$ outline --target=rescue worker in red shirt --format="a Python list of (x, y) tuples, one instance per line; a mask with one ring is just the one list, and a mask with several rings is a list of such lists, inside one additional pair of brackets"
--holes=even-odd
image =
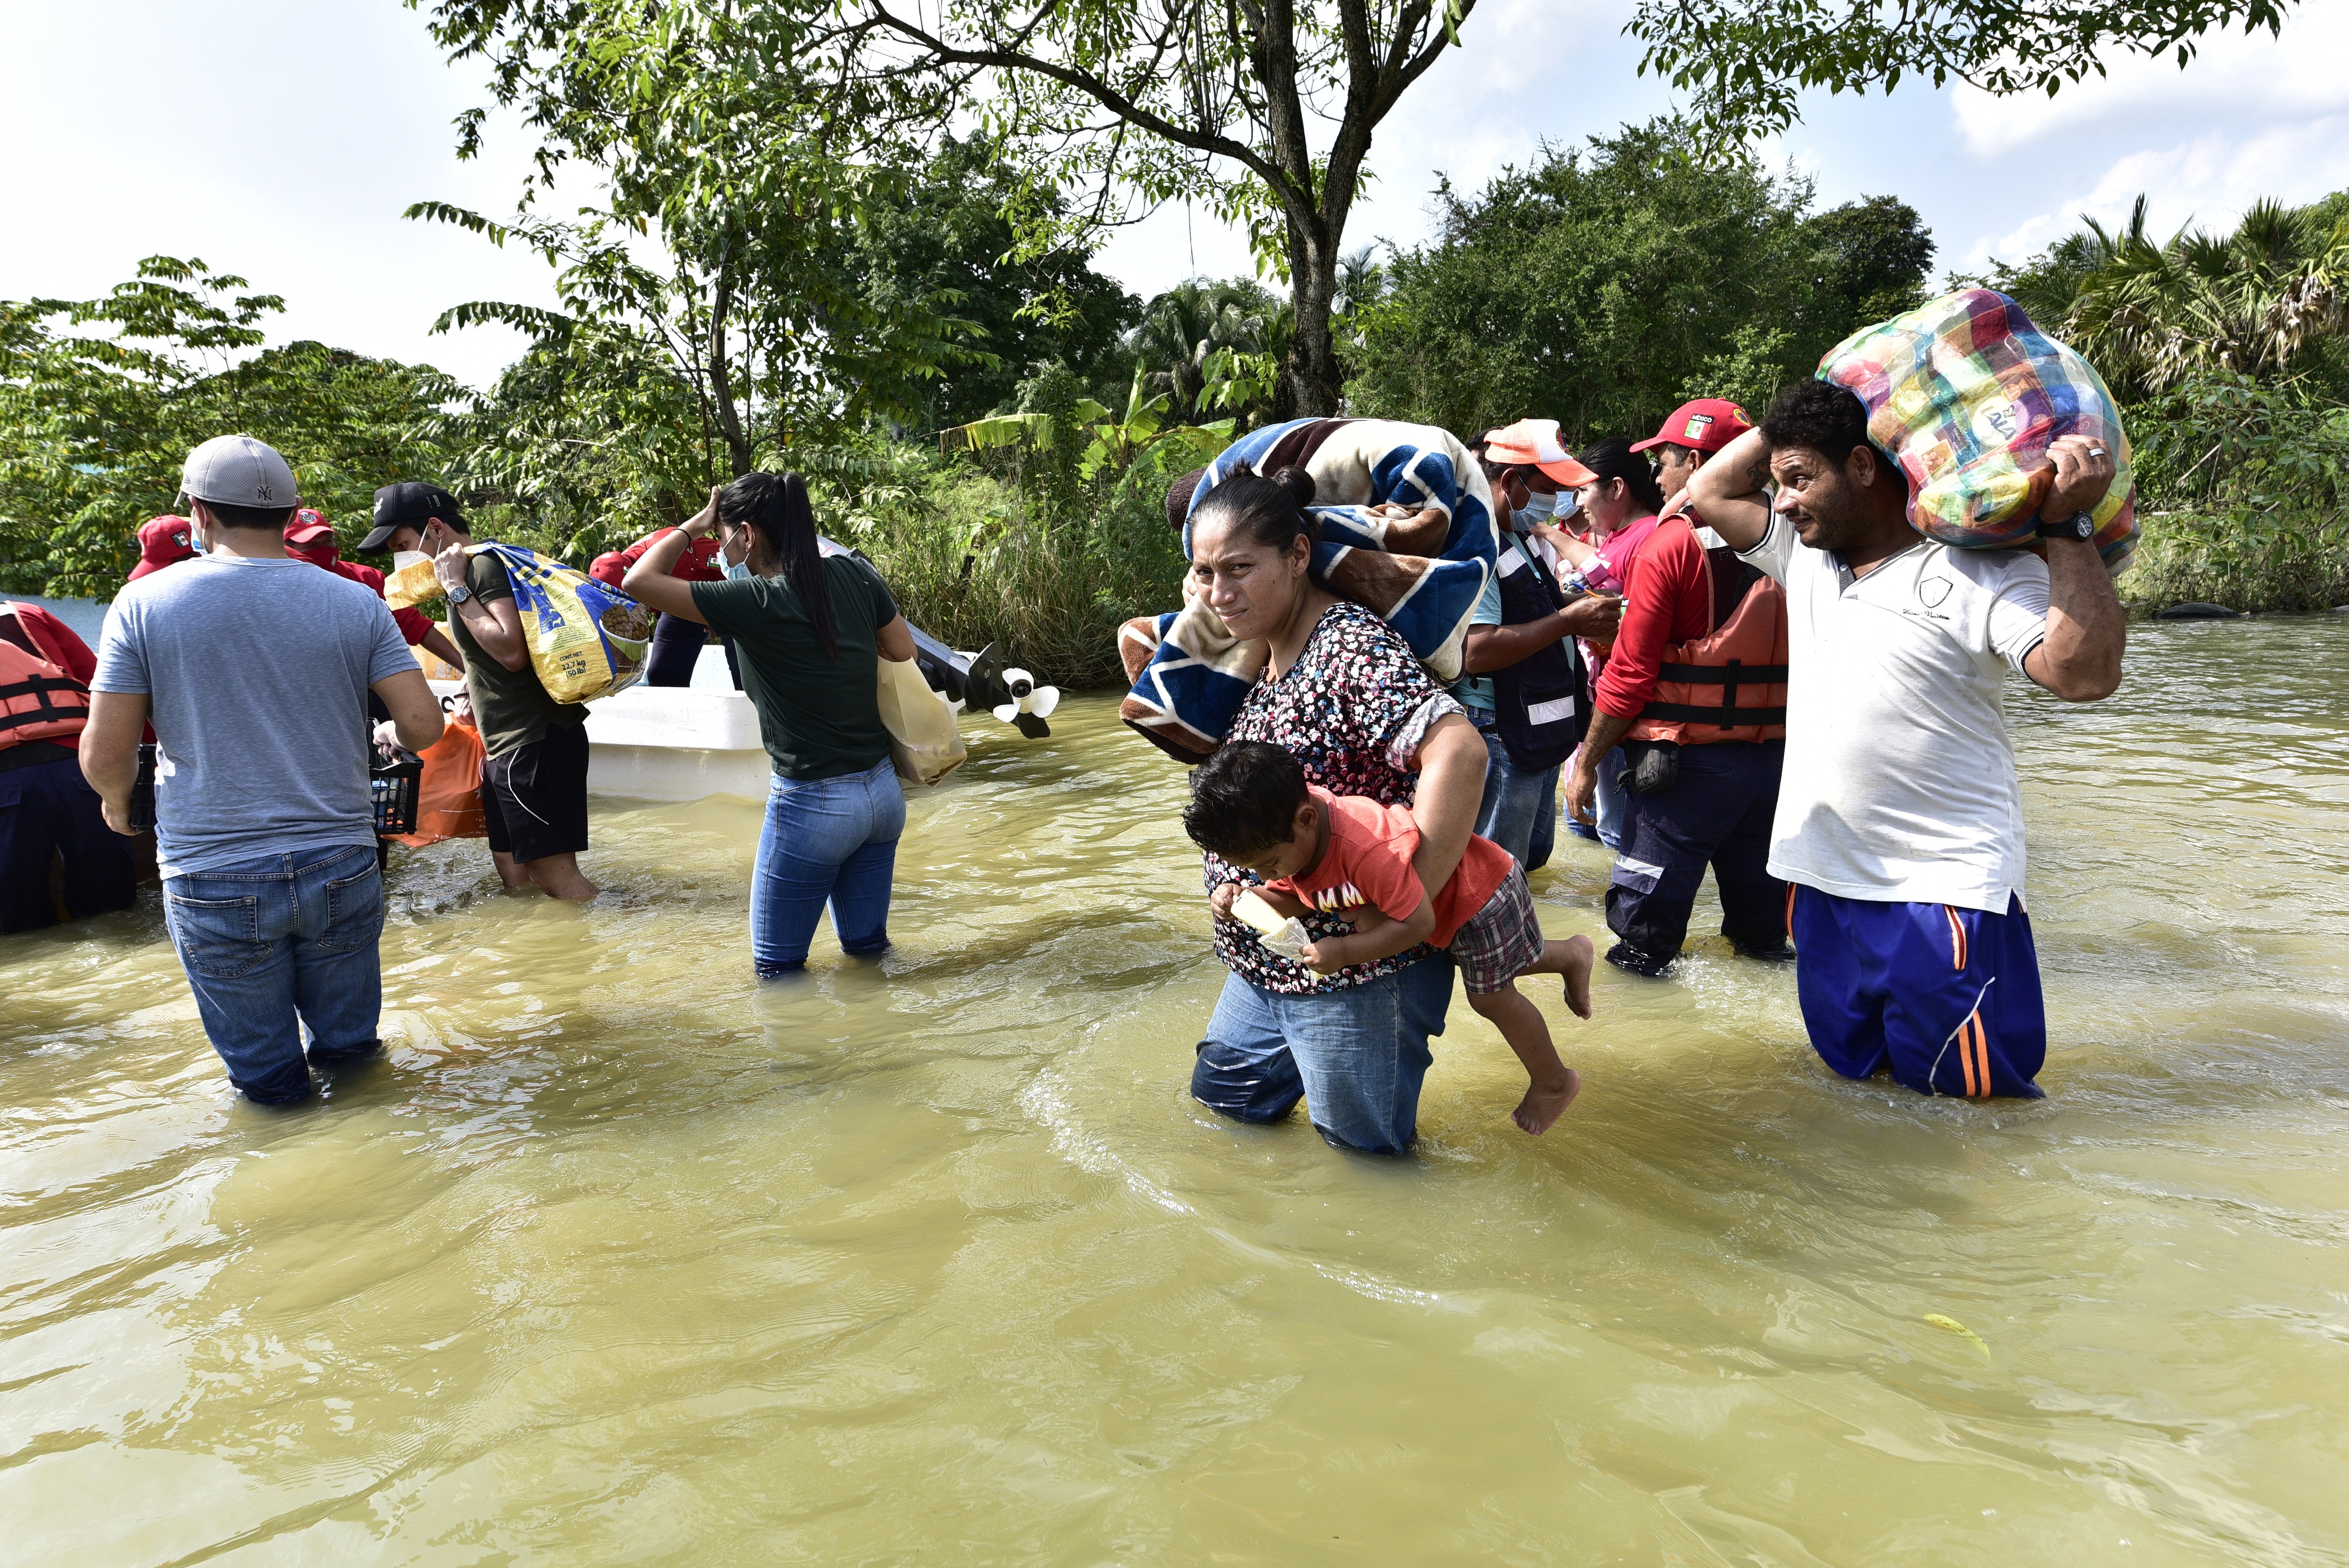
[[(681, 616), (663, 614), (657, 624), (646, 665), (645, 684), (656, 686), (686, 686), (691, 685), (692, 675), (711, 628)], [(682, 581), (716, 583), (728, 579), (726, 564), (719, 557), (715, 534), (691, 540), (669, 574)], [(621, 551), (605, 552), (591, 562), (588, 574), (618, 590), (627, 573), (657, 542), (679, 530), (665, 527), (654, 531)], [(731, 636), (720, 637), (736, 690), (742, 686), (735, 646)]]
[(95, 655), (71, 629), (37, 605), (0, 602), (0, 934), (47, 928), (58, 923), (57, 902), (52, 898), (52, 869), (62, 866), (62, 901), (67, 917), (77, 921), (132, 905), (136, 873), (131, 841), (106, 827), (100, 798), (82, 776), (77, 748), (89, 711), (88, 682), (95, 669)]
[[(1683, 946), (1697, 892), (1710, 864), (1723, 909), (1723, 931), (1742, 955), (1786, 960), (1785, 885), (1768, 874), (1767, 860), (1783, 759), (1789, 639), (1784, 594), (1779, 585), (1717, 542), (1711, 550), (1699, 538), (1700, 518), (1668, 516), (1637, 546), (1630, 563), (1621, 627), (1595, 688), (1593, 719), (1567, 785), (1568, 810), (1588, 821), (1597, 786), (1597, 760), (1621, 743), (1628, 818), (1607, 898), (1608, 922), (1619, 940), (1605, 956), (1619, 968), (1651, 976), (1663, 975)], [(1706, 451), (1720, 418), (1692, 421), (1689, 407), (1676, 412), (1659, 437), (1640, 445)]]
[[(336, 534), (320, 511), (303, 507), (284, 531), (286, 552), (368, 588), (380, 598), (385, 596), (385, 577), (381, 572), (366, 564), (341, 561)], [(412, 648), (422, 647), (447, 664), (461, 667), (459, 653), (429, 617), (413, 607), (392, 608), (391, 614), (405, 641)]]

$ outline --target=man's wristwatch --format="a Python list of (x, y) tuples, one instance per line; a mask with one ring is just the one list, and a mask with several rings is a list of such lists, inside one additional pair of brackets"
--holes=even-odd
[(2067, 540), (2086, 542), (2094, 538), (2095, 527), (2092, 515), (2085, 511), (2061, 521), (2051, 521), (2043, 515), (2037, 522), (2036, 536), (2044, 540)]
[(468, 585), (460, 584), (447, 590), (446, 597), (452, 607), (460, 606), (473, 597), (472, 592)]

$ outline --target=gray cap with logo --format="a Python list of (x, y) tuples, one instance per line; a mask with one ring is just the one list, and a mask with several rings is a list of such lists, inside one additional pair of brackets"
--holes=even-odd
[(191, 499), (212, 503), (264, 509), (292, 509), (299, 500), (294, 472), (284, 458), (273, 448), (249, 436), (238, 434), (217, 437), (191, 449), (183, 467), (181, 491)]

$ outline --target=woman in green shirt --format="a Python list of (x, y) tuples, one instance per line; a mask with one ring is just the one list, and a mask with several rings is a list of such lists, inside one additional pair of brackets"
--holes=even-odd
[[(818, 916), (827, 903), (843, 953), (874, 954), (889, 946), (886, 927), (895, 851), (906, 811), (877, 704), (877, 659), (904, 663), (916, 655), (911, 633), (877, 573), (855, 555), (822, 553), (804, 482), (797, 473), (752, 472), (712, 492), (709, 508), (648, 549), (624, 578), (624, 590), (648, 607), (714, 627), (735, 639), (744, 691), (754, 705), (775, 774), (754, 866), (750, 919), (754, 967), (761, 978), (803, 968)], [(727, 581), (691, 583), (671, 576), (674, 557), (713, 531), (720, 537)]]

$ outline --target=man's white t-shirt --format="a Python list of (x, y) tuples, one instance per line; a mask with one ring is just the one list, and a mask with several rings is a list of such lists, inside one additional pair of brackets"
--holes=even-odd
[(1783, 583), (1788, 605), (1790, 663), (1785, 752), (1768, 866), (1773, 876), (1831, 893), (1866, 901), (1936, 903), (2003, 914), (2024, 884), (2025, 857), (2019, 784), (2002, 709), (2004, 665), (2022, 673), (2024, 658), (2044, 638), (2050, 584), (2044, 561), (2023, 551), (1953, 550), (1926, 540), (1856, 579), (1835, 552), (1802, 547), (1790, 523), (1774, 513), (1764, 539), (1743, 557)]

